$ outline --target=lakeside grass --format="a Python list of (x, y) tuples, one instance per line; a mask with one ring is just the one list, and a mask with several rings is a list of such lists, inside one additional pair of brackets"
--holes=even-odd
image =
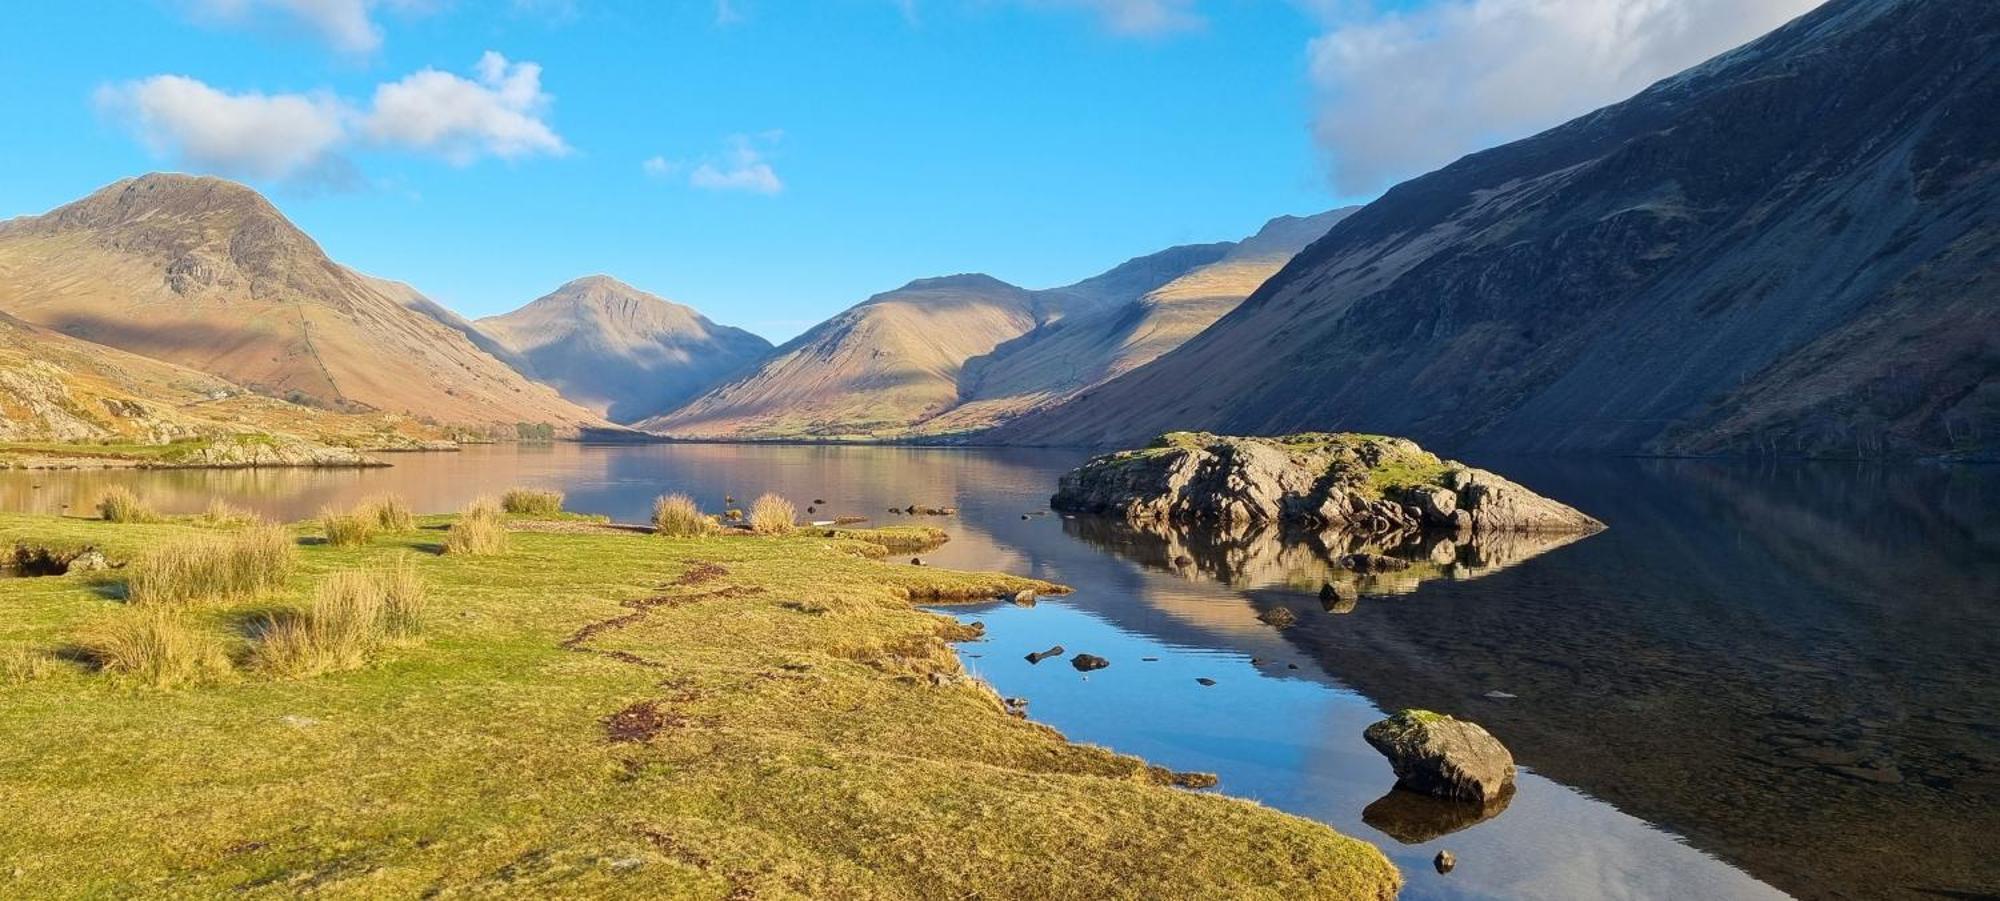
[[(1174, 897), (1381, 898), (1394, 893), (1397, 873), (1376, 850), (1324, 826), (1241, 801), (1162, 785), (1169, 776), (1137, 759), (1067, 742), (1051, 729), (1006, 715), (993, 691), (967, 678), (946, 642), (976, 632), (911, 604), (1061, 590), (1036, 580), (879, 563), (880, 545), (819, 534), (669, 538), (606, 529), (510, 532), (504, 556), (439, 554), (449, 517), (430, 517), (356, 547), (307, 543), (284, 581), (256, 597), (186, 608), (179, 622), (216, 643), (231, 665), (218, 673), (205, 655), (200, 684), (163, 691), (136, 677), (93, 671), (60, 655), (103, 624), (137, 613), (115, 597), (124, 572), (5, 581), (0, 598), (0, 788), (0, 895), (412, 897), (425, 894), (593, 897)], [(421, 586), (422, 641), (381, 643), (352, 670), (280, 678), (250, 665), (259, 618), (307, 609), (340, 574), (402, 569)], [(0, 513), (0, 539), (101, 546), (116, 561), (134, 560), (145, 548), (214, 534), (186, 522), (133, 524)], [(318, 535), (315, 523), (286, 527), (293, 539)]]

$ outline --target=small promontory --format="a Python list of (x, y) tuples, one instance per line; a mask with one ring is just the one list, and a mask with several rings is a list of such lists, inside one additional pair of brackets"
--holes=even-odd
[(1121, 515), (1131, 520), (1165, 522), (1277, 523), (1374, 531), (1440, 529), (1474, 532), (1593, 532), (1605, 528), (1598, 520), (1488, 471), (1438, 457), (1406, 439), (1349, 433), (1307, 433), (1278, 437), (1239, 437), (1178, 431), (1161, 436), (1146, 448), (1098, 456), (1062, 477), (1050, 506), (1064, 512)]

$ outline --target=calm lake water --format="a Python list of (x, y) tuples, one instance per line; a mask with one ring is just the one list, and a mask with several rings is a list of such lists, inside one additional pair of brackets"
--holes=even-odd
[[(1320, 820), (1382, 846), (1405, 872), (1408, 898), (1982, 898), (2000, 893), (2000, 468), (1658, 461), (1480, 461), (1608, 522), (1609, 531), (1577, 540), (1415, 544), (1386, 549), (1415, 562), (1409, 570), (1358, 582), (1360, 601), (1325, 610), (1316, 595), (1323, 580), (1352, 580), (1329, 560), (1361, 544), (1337, 535), (1155, 533), (1045, 512), (1056, 478), (1084, 455), (1061, 451), (691, 445), (589, 447), (556, 444), (394, 457), (388, 470), (0, 473), (0, 505), (16, 510), (79, 511), (108, 484), (130, 484), (162, 508), (195, 511), (215, 496), (290, 520), (379, 491), (399, 491), (421, 511), (440, 512), (517, 484), (564, 489), (571, 508), (638, 522), (660, 492), (687, 490), (712, 508), (771, 489), (834, 513), (899, 523), (881, 510), (911, 504), (958, 506), (950, 544), (924, 557), (936, 565), (1030, 574), (1074, 586), (1075, 594), (1031, 607), (952, 607), (950, 614), (986, 623), (988, 639), (960, 647), (968, 668), (1066, 734), (1182, 769), (1219, 773), (1220, 790)], [(1497, 812), (1428, 803), (1389, 791), (1394, 775), (1360, 735), (1384, 711), (1412, 705), (1476, 719), (1507, 743), (1523, 768), (1517, 793)], [(1023, 655), (1055, 644), (1111, 659), (1110, 668), (1081, 675), (1060, 658), (1029, 665)], [(1291, 608), (1299, 624), (1280, 632), (1257, 619), (1273, 607)], [(1442, 848), (1459, 858), (1452, 874), (1436, 875), (1429, 861)]]

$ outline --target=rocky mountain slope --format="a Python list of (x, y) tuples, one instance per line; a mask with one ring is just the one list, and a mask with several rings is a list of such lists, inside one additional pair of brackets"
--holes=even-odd
[(1221, 251), (1220, 255), (1162, 282), (1147, 285), (1089, 315), (1068, 318), (1002, 346), (988, 356), (971, 361), (961, 385), (962, 403), (925, 425), (924, 432), (935, 435), (976, 432), (1040, 408), (1049, 407), (1143, 365), (1186, 342), (1232, 310), (1303, 249), (1359, 207), (1350, 207), (1306, 217), (1279, 216), (1243, 242), (1200, 246)]
[(475, 326), (519, 362), (525, 373), (550, 384), (571, 400), (619, 422), (628, 422), (669, 411), (764, 357), (772, 348), (769, 342), (751, 332), (714, 323), (695, 310), (639, 290), (605, 275), (577, 279), (509, 314), (480, 319)]
[(1350, 211), (1341, 210), (1310, 217), (1280, 217), (1246, 241), (1178, 246), (1126, 262), (1100, 275), (1063, 287), (1031, 292), (980, 274), (919, 281), (863, 302), (779, 349), (759, 369), (664, 416), (641, 422), (638, 427), (681, 437), (834, 439), (933, 438), (973, 434), (1040, 406), (1053, 404), (1152, 359), (1200, 331), (1239, 302), (1302, 248)]
[(55, 331), (210, 373), (262, 394), (335, 411), (404, 413), (450, 424), (512, 427), (517, 422), (546, 423), (562, 432), (605, 423), (598, 417), (528, 380), (473, 344), (466, 335), (385, 295), (374, 282), (340, 266), (258, 194), (240, 185), (214, 178), (156, 174), (119, 182), (48, 214), (0, 222), (0, 310)]
[(27, 458), (61, 458), (61, 444), (88, 442), (95, 453), (118, 457), (120, 447), (174, 445), (171, 452), (131, 454), (154, 463), (230, 465), (357, 465), (366, 461), (353, 450), (413, 446), (429, 434), (416, 424), (383, 415), (349, 416), (307, 409), (281, 400), (250, 395), (226, 381), (203, 373), (72, 338), (0, 313), (0, 443), (0, 465), (28, 465)]
[(1762, 39), (1653, 86), (1630, 100), (1405, 183), (1335, 227), (1237, 309), (1181, 348), (1064, 406), (999, 429), (994, 440), (1046, 444), (1126, 444), (1175, 428), (1248, 433), (1348, 428), (1403, 434), (1452, 452), (1762, 452), (1871, 455), (1993, 443), (2000, 430), (2000, 251), (1995, 220), (2000, 201), (2000, 6), (1983, 0), (1834, 0)]

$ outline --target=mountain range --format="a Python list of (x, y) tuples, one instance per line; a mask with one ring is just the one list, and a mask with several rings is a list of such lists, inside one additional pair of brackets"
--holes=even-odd
[(971, 436), (1037, 408), (1053, 405), (1149, 360), (1184, 341), (1218, 318), (1349, 209), (1302, 218), (1281, 217), (1245, 241), (1175, 247), (1132, 260), (1075, 285), (1031, 291), (979, 273), (924, 280), (869, 298), (782, 346), (758, 368), (673, 412), (638, 423), (639, 428), (672, 436), (711, 439), (867, 439)]
[(1833, 0), (1759, 40), (1656, 84), (1633, 98), (1402, 184), (1338, 224), (1214, 326), (1155, 361), (1059, 406), (998, 427), (986, 441), (1035, 444), (1127, 444), (1174, 428), (1260, 434), (1342, 428), (1405, 435), (1454, 453), (1776, 453), (1844, 456), (1933, 452), (1992, 443), (2000, 412), (2000, 229), (2000, 116), (2000, 5), (1982, 0)]
[(1458, 456), (1518, 453), (1888, 455), (1989, 452), (2000, 426), (2000, 236), (2000, 116), (2000, 6), (1983, 0), (1833, 0), (1772, 33), (1591, 114), (1400, 184), (1367, 206), (1274, 220), (1243, 241), (1178, 246), (1131, 260), (1072, 285), (1035, 291), (978, 273), (917, 280), (854, 305), (781, 346), (604, 275), (578, 278), (508, 314), (470, 321), (405, 284), (342, 267), (254, 190), (216, 178), (163, 174), (127, 179), (46, 214), (0, 221), (0, 440), (149, 440), (300, 425), (319, 434), (580, 434), (619, 426), (688, 439), (905, 441), (1055, 445), (1130, 445), (1174, 429), (1256, 434), (1347, 429), (1405, 435)]

